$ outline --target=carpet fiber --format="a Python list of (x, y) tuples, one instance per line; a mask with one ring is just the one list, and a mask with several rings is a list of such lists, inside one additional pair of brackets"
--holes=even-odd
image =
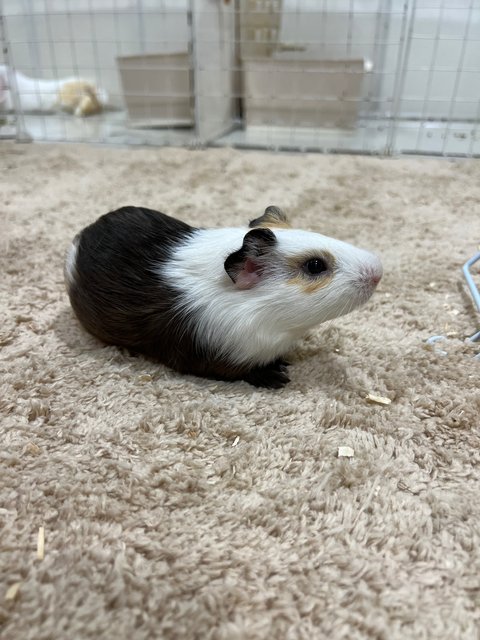
[[(480, 625), (480, 412), (478, 347), (463, 340), (480, 328), (479, 318), (462, 278), (460, 266), (476, 252), (480, 239), (480, 162), (274, 154), (228, 150), (124, 149), (0, 144), (1, 279), (0, 432), (0, 629), (8, 639), (162, 638), (211, 640), (404, 638), (475, 639)], [(77, 231), (103, 213), (129, 203), (159, 209), (197, 225), (241, 225), (274, 203), (284, 208), (296, 224), (379, 252), (384, 263), (385, 277), (368, 305), (314, 331), (291, 353), (291, 383), (281, 391), (258, 390), (245, 383), (221, 383), (180, 375), (114, 347), (104, 346), (81, 329), (71, 311), (63, 286), (62, 263), (66, 246)], [(392, 400), (389, 405), (367, 402), (369, 392)], [(429, 348), (424, 341), (440, 333), (448, 339)], [(352, 447), (354, 458), (338, 457), (338, 447)]]

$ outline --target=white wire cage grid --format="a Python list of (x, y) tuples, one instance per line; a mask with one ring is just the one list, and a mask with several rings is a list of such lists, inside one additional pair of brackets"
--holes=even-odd
[(473, 157), (480, 155), (480, 0), (0, 0), (0, 136), (29, 140), (155, 145), (224, 145), (251, 148), (392, 155), (399, 153)]

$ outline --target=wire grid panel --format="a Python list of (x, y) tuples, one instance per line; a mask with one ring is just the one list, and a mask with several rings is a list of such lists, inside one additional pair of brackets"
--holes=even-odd
[(473, 156), (479, 154), (480, 0), (2, 0), (8, 41), (9, 61), (18, 79), (17, 116), (34, 139), (152, 144), (224, 144), (247, 147), (390, 154), (399, 152)]
[(2, 12), (0, 3), (0, 140), (5, 139), (17, 138), (17, 133), (16, 118), (14, 113), (9, 113), (9, 106), (11, 111), (12, 105), (7, 105), (7, 89), (9, 82), (9, 78), (7, 72), (8, 66), (7, 64), (9, 51), (7, 45), (7, 38), (5, 21)]
[(440, 2), (413, 2), (407, 46), (407, 55), (404, 63), (396, 113), (395, 140), (395, 151), (417, 153), (424, 152), (445, 155), (452, 154), (471, 156), (480, 154), (479, 123), (480, 109), (480, 4), (477, 0), (444, 0)]
[[(184, 143), (193, 133), (183, 131), (187, 123), (183, 116), (177, 116), (174, 104), (188, 111), (191, 102), (190, 71), (192, 67), (190, 11), (188, 0), (13, 0), (4, 0), (4, 15), (7, 22), (12, 63), (19, 79), (19, 98), (26, 125), (34, 139), (109, 142), (127, 142)], [(90, 96), (94, 104), (89, 113), (75, 112), (79, 102)], [(79, 80), (83, 83), (76, 86), (72, 83)], [(151, 132), (145, 127), (155, 127)]]

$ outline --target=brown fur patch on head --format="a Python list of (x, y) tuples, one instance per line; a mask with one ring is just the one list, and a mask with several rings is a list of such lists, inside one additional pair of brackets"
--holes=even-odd
[(302, 289), (306, 294), (311, 294), (325, 287), (332, 281), (333, 277), (333, 273), (327, 275), (312, 279), (309, 278), (303, 275), (298, 275), (294, 277), (287, 280), (287, 284), (295, 285)]
[(291, 225), (285, 213), (278, 207), (272, 205), (266, 208), (263, 215), (249, 222), (249, 228), (259, 227), (264, 228), (291, 228)]
[(279, 223), (271, 224), (273, 223), (266, 223), (262, 224), (254, 225), (254, 228), (260, 228), (281, 229), (288, 229), (292, 228), (290, 224), (288, 223), (283, 224)]
[[(311, 294), (327, 286), (333, 280), (336, 263), (335, 257), (329, 251), (322, 251), (321, 254), (315, 254), (309, 253), (297, 255), (293, 257), (287, 258), (286, 262), (289, 269), (292, 273), (292, 277), (287, 280), (288, 284), (299, 286), (305, 293)], [(321, 258), (328, 264), (328, 271), (315, 277), (316, 276), (309, 277), (301, 268), (307, 261), (316, 258)]]

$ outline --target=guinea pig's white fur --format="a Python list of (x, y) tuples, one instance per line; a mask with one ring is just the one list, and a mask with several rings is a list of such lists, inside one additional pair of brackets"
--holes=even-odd
[(65, 277), (68, 284), (70, 284), (74, 281), (75, 273), (75, 267), (78, 248), (78, 238), (76, 238), (69, 247), (67, 251), (65, 262)]
[(223, 228), (219, 229), (199, 229), (177, 246), (168, 262), (154, 267), (159, 276), (181, 293), (177, 307), (182, 316), (192, 319), (189, 329), (203, 342), (210, 345), (235, 364), (266, 364), (287, 352), (306, 331), (323, 322), (347, 313), (368, 299), (382, 275), (381, 261), (374, 255), (344, 242), (315, 233), (295, 229), (273, 228), (278, 243), (275, 248), (279, 263), (306, 253), (314, 255), (327, 251), (335, 257), (336, 268), (332, 278), (326, 285), (307, 291), (295, 278), (291, 279), (278, 268), (273, 274), (260, 279), (255, 285), (243, 290), (234, 286), (224, 267), (225, 258), (241, 246), (248, 228)]

